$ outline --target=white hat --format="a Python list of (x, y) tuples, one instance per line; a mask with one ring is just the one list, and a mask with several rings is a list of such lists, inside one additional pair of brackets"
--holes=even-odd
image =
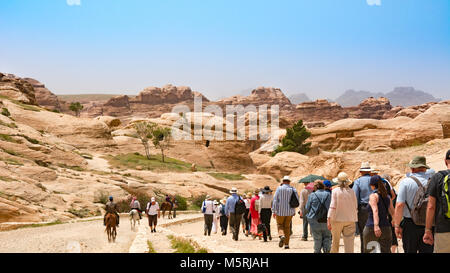
[(156, 201), (155, 197), (152, 197), (151, 200), (151, 202), (155, 202)]
[(216, 205), (220, 203), (216, 200), (214, 200), (213, 204)]
[(340, 172), (337, 177), (333, 179), (333, 182), (337, 183), (340, 182), (350, 182), (349, 178), (348, 180), (348, 175), (344, 172)]
[(282, 180), (283, 181), (291, 181), (290, 177), (288, 176), (284, 176)]
[(211, 197), (212, 196), (208, 195), (206, 197), (207, 201), (209, 199), (211, 199)]
[(360, 172), (371, 172), (372, 170), (370, 166), (370, 163), (368, 162), (363, 162), (361, 163)]
[(233, 193), (231, 194), (236, 193), (238, 192), (237, 189), (238, 188), (233, 187), (232, 188), (230, 191), (230, 193)]

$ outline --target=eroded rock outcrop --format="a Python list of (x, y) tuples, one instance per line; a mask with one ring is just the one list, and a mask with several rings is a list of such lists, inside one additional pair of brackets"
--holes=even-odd
[(12, 74), (6, 74), (0, 73), (0, 95), (17, 101), (33, 105), (37, 105), (37, 103), (35, 95), (35, 91), (32, 84), (27, 81)]

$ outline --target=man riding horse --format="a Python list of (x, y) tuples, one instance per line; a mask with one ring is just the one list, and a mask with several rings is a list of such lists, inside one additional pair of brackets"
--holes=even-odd
[(105, 207), (106, 212), (104, 216), (104, 226), (106, 226), (106, 216), (111, 213), (116, 215), (117, 223), (117, 228), (119, 225), (119, 218), (118, 207), (116, 203), (114, 202), (113, 201), (113, 197), (111, 196), (109, 196), (109, 200), (106, 204), (106, 209)]

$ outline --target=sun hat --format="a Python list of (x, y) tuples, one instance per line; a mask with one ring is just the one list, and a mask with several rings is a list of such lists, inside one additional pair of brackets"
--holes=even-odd
[(220, 204), (219, 203), (219, 202), (216, 201), (218, 200), (214, 200), (213, 204), (216, 205)]
[(233, 187), (232, 187), (232, 189), (230, 191), (231, 194), (239, 192), (237, 190), (237, 188)]
[(284, 176), (282, 180), (283, 181), (291, 181), (290, 177), (288, 176)]
[(269, 186), (266, 186), (262, 189), (260, 190), (264, 193), (273, 192), (273, 190), (271, 190)]
[(211, 199), (211, 196), (209, 195), (207, 195), (205, 199), (207, 200)]
[(337, 183), (340, 182), (350, 182), (349, 178), (348, 180), (348, 175), (344, 172), (340, 172), (337, 177), (333, 179), (333, 182)]
[(359, 171), (362, 172), (371, 172), (372, 170), (370, 166), (370, 163), (368, 162), (363, 162), (362, 161), (361, 166)]
[(423, 156), (417, 156), (413, 158), (408, 165), (411, 168), (419, 168), (423, 167), (429, 169), (430, 169), (430, 167), (426, 165), (426, 158)]
[(374, 166), (371, 171), (371, 173), (375, 174), (379, 174), (381, 172), (379, 168)]
[(156, 201), (155, 197), (152, 197), (151, 200), (151, 202), (155, 202)]

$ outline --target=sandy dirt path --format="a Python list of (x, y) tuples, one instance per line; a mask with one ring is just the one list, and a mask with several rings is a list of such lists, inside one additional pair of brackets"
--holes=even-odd
[(107, 237), (102, 220), (96, 220), (84, 222), (60, 224), (51, 226), (31, 228), (26, 228), (10, 231), (0, 232), (0, 252), (7, 253), (66, 253), (71, 252), (80, 253), (118, 253), (127, 252), (137, 233), (131, 230), (131, 227), (127, 217), (121, 216), (120, 226), (117, 231), (116, 243), (108, 243)]

